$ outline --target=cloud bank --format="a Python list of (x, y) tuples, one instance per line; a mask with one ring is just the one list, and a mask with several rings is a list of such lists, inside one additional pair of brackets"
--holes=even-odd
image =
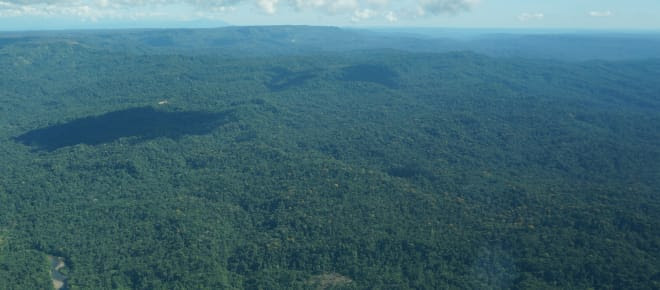
[(613, 15), (614, 14), (610, 11), (592, 11), (588, 12), (588, 15), (592, 17), (608, 17)]
[(518, 17), (518, 20), (522, 22), (526, 22), (534, 20), (542, 20), (545, 16), (543, 13), (539, 12), (523, 12), (525, 13), (521, 13)]
[(480, 0), (0, 0), (0, 17), (41, 16), (51, 16), (76, 17), (84, 20), (115, 19), (165, 16), (162, 11), (169, 7), (184, 7), (196, 11), (196, 15), (205, 15), (229, 13), (238, 9), (255, 9), (265, 15), (275, 15), (284, 10), (295, 13), (320, 13), (328, 15), (344, 16), (354, 22), (379, 19), (391, 22), (395, 22), (403, 18), (416, 18), (458, 14), (468, 11), (478, 4)]

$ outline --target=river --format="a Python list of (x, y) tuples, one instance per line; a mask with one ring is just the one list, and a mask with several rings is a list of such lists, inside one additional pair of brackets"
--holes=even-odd
[(67, 281), (67, 277), (60, 272), (66, 265), (63, 258), (54, 256), (48, 255), (48, 259), (50, 263), (51, 276), (54, 288), (57, 290), (68, 290)]

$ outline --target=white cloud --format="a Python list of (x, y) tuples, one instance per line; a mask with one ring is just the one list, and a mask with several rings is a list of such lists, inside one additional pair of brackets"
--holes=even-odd
[(367, 20), (371, 18), (375, 15), (376, 15), (376, 11), (369, 9), (357, 9), (359, 10), (355, 10), (351, 19), (354, 22), (358, 22), (363, 20)]
[(255, 7), (267, 14), (273, 15), (284, 9), (290, 9), (299, 13), (317, 12), (333, 15), (342, 15), (354, 21), (359, 21), (380, 18), (392, 22), (397, 22), (400, 18), (431, 17), (447, 14), (451, 15), (468, 11), (478, 4), (480, 0), (331, 0), (0, 0), (0, 17), (17, 16), (71, 16), (93, 21), (104, 18), (133, 18), (162, 16), (163, 7), (175, 5), (184, 6), (204, 15), (230, 13), (246, 5)]
[(531, 12), (523, 12), (525, 13), (521, 13), (518, 17), (519, 21), (524, 22), (530, 21), (533, 20), (541, 20), (545, 17), (543, 13), (539, 12), (529, 13)]
[(588, 15), (592, 17), (608, 17), (613, 15), (614, 14), (610, 11), (592, 11), (588, 12)]
[(335, 14), (349, 12), (359, 8), (361, 3), (357, 0), (293, 0), (293, 6), (298, 10), (305, 10), (309, 9), (320, 10), (326, 13)]
[(387, 21), (393, 23), (398, 21), (398, 17), (396, 15), (393, 11), (389, 11), (385, 14), (385, 19), (386, 17)]
[[(196, 0), (6, 0), (4, 1), (0, 0), (0, 17), (15, 17), (26, 16), (49, 17), (61, 16), (70, 17), (76, 17), (84, 21), (96, 21), (103, 18), (110, 19), (135, 19), (164, 16), (163, 12), (159, 11), (158, 7), (181, 4), (187, 5), (198, 8), (201, 11), (224, 11), (231, 10), (232, 5), (238, 4), (242, 0), (212, 0), (208, 1)], [(276, 2), (279, 0), (270, 0), (270, 2)], [(259, 2), (266, 2), (269, 0), (262, 0)]]
[(377, 7), (384, 7), (390, 4), (390, 1), (388, 0), (366, 0), (366, 3), (370, 5), (370, 6)]
[(424, 16), (424, 15), (455, 14), (462, 12), (468, 11), (478, 4), (480, 0), (419, 0), (417, 10), (419, 15)]
[(258, 2), (258, 6), (265, 12), (268, 14), (275, 14), (277, 10), (277, 5), (279, 1), (280, 0), (259, 0)]
[(117, 14), (116, 11), (101, 8), (95, 5), (94, 6), (79, 1), (69, 1), (65, 4), (44, 3), (30, 4), (22, 4), (26, 2), (38, 2), (36, 1), (21, 1), (19, 3), (0, 2), (0, 17), (38, 16), (39, 17), (64, 16), (71, 16), (76, 17), (84, 21), (97, 21), (101, 18), (116, 18)]
[(358, 22), (376, 19), (384, 19), (391, 23), (399, 21), (395, 12), (391, 11), (382, 12), (382, 13), (375, 10), (369, 9), (355, 10), (351, 19), (352, 22)]

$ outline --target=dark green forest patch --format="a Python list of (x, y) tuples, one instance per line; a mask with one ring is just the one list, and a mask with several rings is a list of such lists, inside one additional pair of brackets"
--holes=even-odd
[(213, 46), (231, 46), (233, 45), (240, 44), (240, 41), (236, 39), (226, 38), (219, 38), (211, 40), (208, 42)]
[(387, 169), (387, 173), (391, 176), (405, 178), (423, 177), (428, 178), (432, 178), (434, 174), (428, 170), (420, 165), (411, 163), (412, 164), (407, 164), (403, 166), (398, 166)]
[(282, 67), (277, 67), (272, 69), (271, 68), (272, 77), (268, 83), (267, 82), (267, 87), (272, 91), (280, 91), (295, 86), (300, 86), (304, 84), (309, 80), (316, 76), (313, 71), (309, 70), (301, 71), (300, 72), (292, 71)]
[(398, 87), (398, 74), (387, 66), (383, 65), (361, 64), (346, 67), (342, 71), (343, 74), (342, 79), (343, 81), (364, 82), (369, 82), (379, 84), (390, 88), (394, 88)]
[(158, 47), (169, 47), (174, 46), (177, 44), (176, 43), (171, 37), (167, 36), (152, 36), (154, 37), (150, 37), (143, 39), (143, 42), (148, 45)]
[(186, 112), (157, 110), (151, 107), (140, 107), (107, 113), (99, 116), (92, 116), (74, 120), (70, 122), (33, 130), (16, 137), (15, 140), (26, 145), (35, 147), (39, 150), (53, 151), (61, 148), (80, 144), (95, 145), (112, 142), (124, 137), (136, 137), (142, 140), (147, 140), (161, 137), (176, 138), (186, 135), (202, 135), (210, 133), (214, 128), (235, 120), (232, 110), (218, 113), (190, 111)]
[(0, 38), (0, 48), (5, 47), (3, 46), (14, 44), (14, 43), (27, 42), (33, 39), (34, 38), (28, 37), (6, 37), (4, 38)]

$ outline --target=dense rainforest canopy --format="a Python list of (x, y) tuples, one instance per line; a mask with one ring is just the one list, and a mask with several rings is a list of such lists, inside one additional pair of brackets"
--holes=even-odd
[[(525, 58), (512, 57), (507, 45), (491, 46), (488, 55), (456, 50), (456, 44), (435, 39), (406, 37), (315, 27), (227, 28), (214, 30), (17, 33), (0, 36), (0, 284), (1, 289), (51, 289), (57, 256), (66, 266), (57, 268), (68, 289), (213, 289), (236, 288), (265, 289), (389, 289), (506, 288), (529, 289), (660, 289), (660, 59), (628, 59), (588, 46), (599, 59), (586, 60), (587, 52), (557, 59), (567, 50), (560, 43), (550, 52), (528, 43)], [(586, 43), (602, 43), (585, 36)], [(358, 37), (365, 42), (345, 42)]]

